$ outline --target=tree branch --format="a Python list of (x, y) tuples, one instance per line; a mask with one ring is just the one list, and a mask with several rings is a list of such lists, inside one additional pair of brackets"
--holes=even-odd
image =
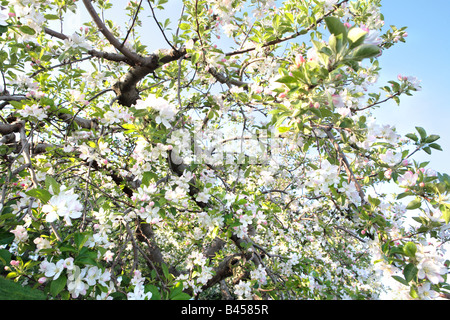
[(343, 153), (332, 132), (331, 131), (331, 127), (327, 128), (325, 132), (332, 142), (333, 145), (337, 153), (339, 158), (343, 161), (345, 169), (349, 178), (353, 181), (361, 199), (361, 202), (364, 203), (365, 201), (365, 194), (361, 186), (355, 176), (352, 170), (347, 158)]
[[(343, 1), (335, 5), (335, 7), (324, 15), (314, 23), (309, 26), (305, 29), (299, 31), (288, 36), (282, 38), (278, 38), (267, 42), (263, 44), (262, 45), (263, 48), (266, 47), (284, 42), (295, 38), (301, 35), (305, 34), (309, 31), (313, 29), (327, 17), (334, 13), (335, 11), (345, 3), (349, 1), (350, 0), (343, 0)], [(245, 53), (256, 50), (256, 46), (254, 47), (238, 50), (233, 51), (225, 54), (225, 56), (231, 56), (240, 54)]]
[(126, 47), (122, 45), (122, 43), (110, 32), (101, 19), (98, 15), (90, 0), (82, 0), (88, 12), (91, 16), (94, 22), (97, 26), (99, 30), (105, 37), (109, 42), (112, 45), (121, 53), (136, 64), (141, 65), (145, 65), (147, 61), (145, 58), (130, 50)]
[[(99, 51), (92, 49), (91, 49), (86, 52), (92, 56), (99, 58), (103, 58), (110, 61), (117, 62), (124, 62), (128, 64), (129, 65), (134, 65), (133, 61), (121, 54), (106, 52)], [(46, 27), (44, 27), (44, 32), (49, 35), (57, 38), (61, 40), (65, 40), (70, 38), (68, 36), (62, 33), (53, 30)]]
[(24, 122), (17, 122), (10, 124), (6, 124), (0, 123), (0, 133), (1, 135), (5, 135), (16, 132), (19, 132), (22, 127), (24, 126)]

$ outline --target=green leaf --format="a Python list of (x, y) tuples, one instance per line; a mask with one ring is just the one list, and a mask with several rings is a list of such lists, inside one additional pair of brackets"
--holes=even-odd
[(290, 127), (278, 127), (278, 131), (281, 133), (283, 133), (288, 131), (292, 128)]
[(382, 50), (377, 46), (368, 44), (364, 44), (359, 46), (353, 51), (352, 58), (359, 61), (364, 60), (362, 59), (372, 58), (380, 54), (380, 50)]
[(191, 298), (191, 296), (186, 293), (182, 292), (172, 297), (171, 300), (190, 300)]
[(370, 195), (368, 196), (369, 202), (370, 203), (376, 207), (380, 205), (381, 202), (382, 201), (377, 198), (372, 198)]
[(0, 232), (0, 245), (9, 244), (11, 244), (13, 241), (15, 237), (12, 233), (4, 231), (6, 232)]
[(28, 26), (24, 25), (23, 25), (19, 27), (19, 30), (24, 33), (29, 35), (33, 35), (35, 34), (35, 30)]
[(52, 281), (50, 285), (50, 293), (55, 297), (65, 288), (67, 281), (67, 277), (65, 274), (61, 274), (58, 278), (58, 279)]
[(347, 29), (343, 23), (341, 22), (339, 18), (335, 17), (325, 17), (325, 22), (330, 33), (337, 37), (337, 36), (342, 35), (343, 39), (346, 43), (347, 37)]
[(408, 285), (408, 282), (404, 281), (406, 280), (399, 276), (392, 276), (392, 278), (401, 283), (405, 285)]
[(8, 28), (8, 26), (1, 26), (0, 24), (0, 35), (6, 32), (7, 32)]
[(40, 200), (45, 204), (46, 203), (52, 198), (52, 194), (48, 191), (43, 189), (35, 188), (37, 189), (32, 189), (24, 193), (32, 197), (34, 197)]
[(156, 286), (152, 285), (146, 285), (145, 287), (145, 291), (147, 292), (151, 292), (152, 294), (151, 300), (161, 300), (161, 295), (159, 290)]
[(407, 205), (406, 209), (409, 210), (413, 210), (419, 208), (420, 208), (421, 204), (421, 202), (420, 198), (417, 198), (413, 200)]
[(436, 141), (441, 138), (440, 137), (439, 135), (431, 135), (427, 137), (424, 142), (427, 143), (431, 143)]
[(425, 140), (427, 136), (425, 129), (421, 128), (423, 127), (416, 127), (418, 126), (415, 127), (419, 134), (420, 134), (421, 140)]
[(414, 264), (410, 263), (406, 265), (403, 271), (403, 275), (405, 276), (405, 279), (408, 283), (415, 278), (418, 272), (418, 271), (417, 267)]
[(8, 250), (4, 249), (0, 249), (0, 262), (5, 266), (9, 264), (11, 260), (11, 254)]
[(86, 243), (90, 236), (90, 232), (89, 234), (85, 233), (75, 233), (74, 238), (74, 242), (76, 246), (76, 247), (79, 251), (84, 245)]
[(155, 178), (155, 174), (154, 173), (150, 171), (145, 171), (143, 175), (142, 182), (141, 180), (142, 185), (147, 186), (149, 186), (150, 182)]
[(33, 289), (30, 287), (24, 286), (11, 280), (6, 279), (0, 276), (0, 300), (46, 300), (47, 296), (41, 291), (37, 289)]
[(449, 223), (450, 219), (450, 204), (442, 204), (439, 206), (441, 213), (442, 211), (442, 216), (446, 223), (447, 224)]
[(360, 28), (353, 28), (349, 30), (348, 35), (347, 37), (350, 43), (350, 49), (353, 49), (362, 44), (363, 44), (365, 38), (367, 34), (367, 32)]
[(179, 26), (180, 29), (183, 30), (189, 30), (191, 29), (191, 25), (187, 23), (181, 23)]
[(45, 14), (44, 16), (46, 20), (57, 20), (61, 18), (57, 15), (53, 14)]
[(409, 133), (405, 135), (407, 137), (416, 142), (418, 141), (418, 137), (414, 134), (413, 133)]
[(403, 248), (404, 253), (410, 257), (415, 257), (415, 256), (417, 249), (416, 244), (412, 242), (409, 242), (405, 244)]
[(47, 190), (50, 190), (50, 186), (54, 194), (59, 194), (60, 190), (60, 184), (52, 177), (48, 175), (47, 175), (45, 179), (45, 183)]
[(410, 296), (414, 299), (418, 299), (419, 297), (419, 296), (416, 290), (413, 286), (411, 286), (410, 291)]
[(442, 147), (438, 144), (434, 143), (430, 143), (432, 144), (429, 144), (429, 148), (430, 147), (437, 150), (442, 151), (443, 151)]
[(405, 192), (400, 194), (399, 194), (396, 199), (399, 200), (403, 198), (414, 194), (411, 192)]
[(286, 84), (289, 83), (297, 83), (297, 79), (291, 76), (284, 76), (279, 78), (275, 81), (277, 82)]
[(194, 64), (198, 62), (200, 58), (200, 54), (198, 52), (194, 52), (191, 57), (191, 62)]
[(167, 265), (163, 263), (161, 266), (163, 273), (165, 277), (165, 278), (169, 280), (170, 275)]

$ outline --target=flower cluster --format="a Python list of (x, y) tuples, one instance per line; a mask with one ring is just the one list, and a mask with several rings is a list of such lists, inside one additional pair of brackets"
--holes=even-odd
[(46, 214), (45, 218), (47, 222), (51, 223), (59, 219), (60, 217), (64, 219), (66, 225), (72, 225), (72, 219), (77, 219), (81, 217), (83, 207), (81, 203), (78, 199), (78, 195), (71, 189), (67, 190), (65, 186), (62, 186), (59, 193), (51, 197), (47, 204), (42, 207), (42, 211)]
[(21, 116), (24, 117), (31, 117), (41, 121), (47, 117), (46, 111), (44, 110), (49, 108), (48, 106), (43, 108), (41, 107), (37, 104), (34, 104), (30, 105), (25, 105), (23, 109), (18, 111)]
[(134, 106), (138, 110), (145, 110), (149, 108), (153, 109), (159, 112), (159, 114), (155, 119), (156, 123), (162, 124), (167, 128), (171, 127), (170, 121), (174, 120), (175, 116), (177, 113), (177, 108), (162, 97), (158, 97), (155, 95), (150, 95), (144, 100), (138, 100)]
[(134, 273), (131, 283), (134, 287), (134, 291), (130, 292), (126, 295), (129, 300), (150, 300), (152, 296), (152, 292), (145, 292), (145, 289), (144, 284), (145, 278), (144, 278), (139, 270), (135, 270)]
[[(74, 264), (74, 259), (70, 257), (68, 258), (59, 260), (55, 263), (44, 260), (40, 265), (40, 271), (45, 275), (39, 279), (39, 282), (44, 283), (50, 280), (57, 280), (65, 271), (67, 275), (67, 289), (73, 298), (77, 298), (81, 295), (86, 295), (88, 289), (98, 284), (104, 287), (110, 287), (111, 275), (109, 271), (104, 271), (96, 266), (90, 266), (82, 268)], [(111, 290), (113, 290), (112, 286)]]

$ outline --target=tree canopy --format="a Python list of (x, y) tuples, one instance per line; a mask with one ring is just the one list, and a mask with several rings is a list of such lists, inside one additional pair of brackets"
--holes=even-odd
[[(429, 299), (449, 296), (445, 245), (449, 238), (450, 202), (450, 176), (413, 159), (416, 153), (440, 151), (439, 136), (420, 126), (403, 138), (392, 124), (379, 124), (371, 112), (391, 99), (399, 104), (402, 97), (421, 89), (420, 80), (407, 74), (380, 85), (378, 57), (406, 39), (406, 27), (385, 29), (380, 0), (188, 0), (178, 1), (156, 0), (118, 1), (96, 0), (17, 0), (0, 2), (0, 264), (3, 277), (27, 287), (23, 293), (10, 283), (18, 298), (23, 295), (42, 296), (42, 291), (52, 299), (375, 299), (385, 292), (398, 299)], [(67, 23), (84, 14), (84, 19), (66, 33)], [(155, 37), (163, 38), (163, 46), (155, 47)], [(170, 9), (170, 18), (160, 19)]]

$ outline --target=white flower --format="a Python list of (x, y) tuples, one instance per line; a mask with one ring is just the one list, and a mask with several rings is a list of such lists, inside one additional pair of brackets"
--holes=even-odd
[(251, 290), (250, 286), (248, 282), (243, 282), (241, 279), (240, 281), (236, 287), (235, 288), (235, 293), (238, 297), (240, 299), (250, 299), (252, 298), (251, 294)]
[(6, 9), (0, 9), (0, 26), (6, 26), (9, 24), (6, 21), (9, 17)]
[(150, 300), (152, 296), (152, 293), (150, 292), (145, 293), (144, 287), (143, 284), (139, 284), (135, 286), (134, 291), (135, 292), (130, 292), (127, 294), (127, 298), (130, 300)]
[(73, 298), (77, 298), (80, 294), (85, 294), (87, 289), (88, 289), (88, 285), (83, 281), (86, 274), (86, 269), (85, 267), (82, 271), (79, 266), (75, 266), (72, 272), (69, 274), (68, 279), (67, 289), (71, 294)]
[(42, 212), (47, 213), (46, 217), (46, 221), (50, 223), (55, 221), (61, 217), (63, 218), (68, 226), (72, 225), (71, 223), (71, 219), (76, 219), (82, 216), (82, 204), (78, 200), (78, 195), (74, 193), (72, 189), (70, 190), (64, 190), (65, 187), (63, 185), (62, 189), (58, 195), (54, 195), (48, 202), (47, 204), (42, 207)]
[(382, 43), (382, 40), (379, 36), (380, 34), (381, 33), (375, 30), (369, 30), (364, 41), (365, 44), (369, 44), (378, 46), (379, 45)]
[(89, 50), (93, 47), (87, 43), (87, 39), (83, 36), (76, 33), (74, 33), (66, 39), (64, 40), (66, 47), (71, 48), (69, 47), (76, 48), (82, 48), (88, 50)]
[(250, 274), (252, 280), (253, 279), (257, 280), (259, 284), (263, 285), (267, 283), (267, 274), (265, 268), (261, 265), (259, 265), (257, 269), (253, 270)]
[[(57, 280), (64, 269), (64, 260), (59, 260), (56, 264), (51, 262), (47, 262), (43, 267), (45, 270), (45, 276), (49, 278), (53, 276), (53, 280)], [(45, 260), (43, 263), (46, 262)]]
[(28, 240), (28, 235), (27, 230), (24, 226), (20, 225), (15, 228), (15, 229), (10, 232), (13, 233), (15, 237), (15, 241), (18, 242), (26, 242), (24, 241)]
[(73, 270), (75, 266), (74, 263), (74, 258), (70, 257), (64, 260), (64, 267), (68, 270)]
[(39, 250), (51, 248), (51, 246), (50, 242), (46, 239), (40, 237), (33, 240), (35, 241), (33, 241), (36, 245), (36, 250), (39, 251)]
[(336, 5), (338, 1), (339, 0), (324, 0), (323, 3), (323, 7), (325, 11), (329, 11), (333, 9), (334, 5)]
[(419, 297), (423, 300), (431, 300), (436, 298), (440, 296), (439, 295), (436, 291), (432, 290), (431, 289), (431, 285), (429, 281), (418, 287), (418, 293)]
[(176, 107), (168, 102), (168, 101), (161, 97), (157, 97), (156, 95), (151, 94), (144, 100), (138, 100), (134, 106), (137, 109), (146, 109), (150, 107), (155, 110), (159, 111), (159, 115), (154, 120), (159, 124), (163, 124), (166, 128), (170, 128), (171, 126), (169, 122), (174, 119), (177, 112)]
[(90, 286), (94, 286), (99, 278), (101, 273), (101, 270), (96, 266), (92, 266), (87, 270), (85, 279), (88, 285)]
[(193, 39), (190, 39), (186, 44), (185, 48), (188, 50), (192, 50), (194, 47), (195, 42), (194, 41)]
[(415, 185), (418, 178), (418, 174), (414, 173), (411, 171), (407, 171), (406, 173), (398, 178), (399, 185), (401, 186), (410, 187), (408, 186), (413, 186)]
[(196, 200), (200, 202), (207, 203), (210, 197), (210, 195), (208, 193), (204, 192), (199, 192), (196, 198)]
[(424, 278), (428, 279), (431, 283), (436, 284), (437, 284), (444, 281), (444, 277), (440, 276), (447, 273), (447, 269), (442, 265), (430, 259), (424, 259), (417, 265), (418, 271), (418, 275), (419, 279), (423, 279)]
[(402, 160), (402, 155), (401, 153), (393, 154), (395, 153), (391, 150), (387, 150), (385, 154), (381, 154), (379, 159), (386, 163), (390, 166), (393, 166), (401, 162)]
[(137, 100), (134, 106), (134, 108), (139, 110), (146, 109), (150, 107), (149, 103), (141, 99), (140, 99), (138, 100)]
[(48, 116), (45, 114), (45, 110), (38, 105), (36, 104), (34, 104), (30, 106), (26, 105), (23, 109), (18, 111), (19, 113), (22, 117), (28, 117), (28, 116), (37, 118), (40, 122), (41, 121)]
[(319, 60), (318, 54), (316, 49), (314, 48), (312, 48), (307, 51), (307, 60), (313, 62), (318, 62)]

